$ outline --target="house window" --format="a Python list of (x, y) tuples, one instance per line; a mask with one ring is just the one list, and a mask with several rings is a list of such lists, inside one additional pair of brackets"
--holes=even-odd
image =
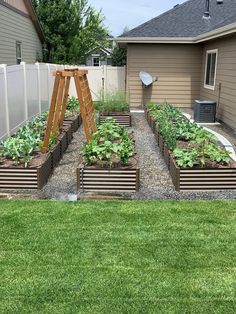
[(206, 54), (206, 59), (205, 74), (204, 87), (210, 89), (214, 90), (215, 88), (216, 75), (217, 61), (218, 50), (208, 50)]
[(92, 65), (95, 66), (100, 66), (100, 58), (96, 56), (97, 57), (92, 57)]
[(20, 42), (16, 42), (16, 63), (19, 64), (21, 63), (22, 59), (22, 43)]

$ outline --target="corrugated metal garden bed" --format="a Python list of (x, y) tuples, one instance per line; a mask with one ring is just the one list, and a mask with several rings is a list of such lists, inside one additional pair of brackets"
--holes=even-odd
[(145, 110), (145, 115), (149, 125), (155, 135), (156, 140), (170, 173), (173, 183), (175, 187), (176, 191), (197, 191), (220, 190), (231, 190), (236, 189), (236, 168), (230, 167), (206, 168), (182, 168), (178, 167), (174, 159), (158, 129), (153, 118), (149, 114), (148, 110)]
[[(41, 190), (47, 182), (54, 170), (58, 165), (62, 157), (68, 146), (71, 142), (73, 135), (73, 130), (72, 132), (73, 125), (73, 121), (69, 124), (67, 120), (65, 123), (64, 133), (59, 137), (59, 139), (57, 143), (50, 152), (46, 154), (42, 164), (36, 167), (28, 167), (26, 168), (14, 166), (14, 167), (0, 167), (0, 190), (15, 190), (20, 189), (31, 190)], [(78, 118), (79, 126), (81, 123), (81, 119)]]
[(129, 112), (112, 112), (108, 113), (100, 113), (99, 116), (99, 122), (100, 124), (104, 122), (107, 118), (112, 118), (119, 124), (126, 127), (131, 127), (132, 125), (131, 113)]
[(77, 181), (78, 189), (83, 192), (135, 192), (139, 190), (139, 168), (126, 168), (108, 169), (85, 167), (81, 167), (77, 169)]

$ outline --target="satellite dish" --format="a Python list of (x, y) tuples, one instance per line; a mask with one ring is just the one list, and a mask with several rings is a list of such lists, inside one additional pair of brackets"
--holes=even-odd
[(149, 73), (143, 71), (142, 70), (139, 74), (140, 79), (144, 85), (146, 87), (147, 87), (153, 84), (153, 83), (156, 79), (157, 78), (153, 78)]

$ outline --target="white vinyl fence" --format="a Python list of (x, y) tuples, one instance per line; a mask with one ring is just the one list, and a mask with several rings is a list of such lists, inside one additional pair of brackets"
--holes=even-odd
[[(54, 80), (53, 72), (66, 68), (70, 68), (68, 66), (38, 63), (34, 64), (25, 64), (23, 61), (21, 64), (12, 66), (0, 65), (0, 141), (13, 134), (24, 124), (38, 114), (48, 109), (50, 104)], [(88, 74), (89, 84), (92, 92), (93, 100), (97, 100), (101, 91), (114, 90), (125, 90), (125, 67), (120, 67), (103, 66), (101, 67), (79, 67), (82, 69), (88, 69)], [(75, 88), (73, 80), (72, 81), (70, 92), (70, 96), (76, 96)]]

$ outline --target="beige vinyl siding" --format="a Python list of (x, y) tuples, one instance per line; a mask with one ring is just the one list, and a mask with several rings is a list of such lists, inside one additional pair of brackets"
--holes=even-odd
[[(217, 115), (219, 119), (220, 119), (233, 128), (236, 129), (236, 37), (231, 38), (227, 38), (219, 40), (209, 43), (204, 46), (202, 73), (200, 93), (200, 99), (206, 99), (214, 100), (219, 104), (218, 108)], [(216, 74), (216, 81), (215, 90), (211, 90), (204, 87), (205, 70), (206, 54), (207, 50), (211, 50), (213, 49), (218, 49), (218, 56)], [(221, 82), (221, 91), (220, 93), (219, 85)]]
[(29, 63), (33, 63), (36, 61), (38, 54), (41, 58), (42, 54), (42, 45), (37, 32), (35, 28), (31, 19), (23, 16), (17, 13), (2, 5), (0, 5), (0, 64), (6, 64), (11, 65), (16, 64), (16, 41), (22, 42), (22, 61)]
[[(162, 103), (166, 101), (180, 107), (192, 107), (195, 99), (199, 97), (202, 61), (202, 48), (199, 44), (198, 46), (191, 45), (145, 44), (128, 44), (127, 51), (127, 76), (128, 88), (130, 95), (130, 100), (131, 106), (140, 106), (144, 102), (152, 101)], [(153, 84), (153, 86), (145, 89), (143, 95), (143, 90), (139, 75), (140, 70), (148, 72), (153, 76), (158, 77), (158, 81)]]
[(28, 14), (28, 11), (23, 0), (3, 0), (3, 1), (19, 10), (27, 14)]

